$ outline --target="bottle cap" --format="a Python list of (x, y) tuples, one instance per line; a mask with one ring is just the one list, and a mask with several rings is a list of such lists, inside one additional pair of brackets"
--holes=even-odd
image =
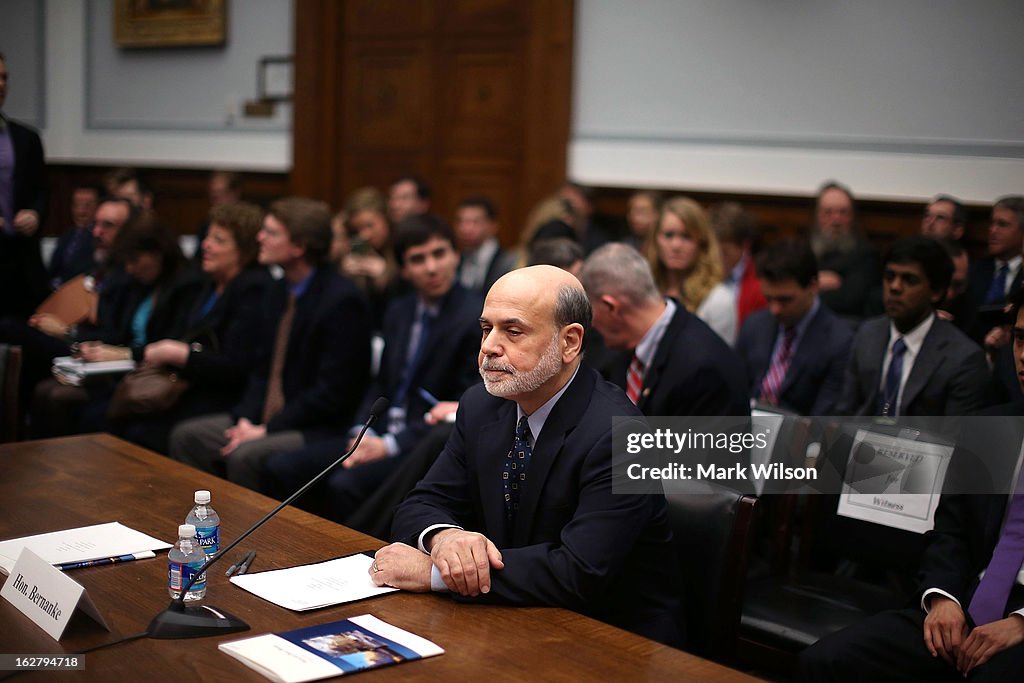
[(183, 524), (178, 527), (178, 532), (179, 538), (190, 537), (194, 537), (196, 534), (196, 529), (194, 525), (190, 524)]
[(196, 490), (194, 496), (194, 502), (197, 504), (207, 504), (211, 501), (211, 496), (210, 491), (206, 490)]

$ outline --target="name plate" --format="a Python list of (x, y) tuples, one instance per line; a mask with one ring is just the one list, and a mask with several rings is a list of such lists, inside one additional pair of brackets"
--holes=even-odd
[(60, 640), (72, 616), (80, 609), (105, 629), (110, 630), (84, 587), (45, 561), (26, 547), (21, 553), (0, 593), (0, 597), (8, 601), (55, 640)]
[(947, 469), (953, 453), (953, 447), (899, 436), (892, 436), (859, 430), (855, 437), (837, 510), (840, 515), (922, 534), (933, 528), (935, 511), (939, 502)]

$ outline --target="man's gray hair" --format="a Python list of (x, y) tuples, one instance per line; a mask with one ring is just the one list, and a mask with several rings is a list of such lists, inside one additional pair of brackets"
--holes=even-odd
[(637, 306), (660, 300), (660, 294), (655, 284), (648, 261), (632, 246), (618, 243), (610, 243), (596, 250), (585, 261), (580, 274), (580, 279), (589, 297), (595, 299), (607, 294), (625, 299), (630, 305)]
[(583, 326), (585, 331), (590, 329), (592, 314), (592, 309), (586, 293), (581, 287), (563, 286), (558, 290), (554, 314), (556, 326), (560, 328), (570, 324), (577, 323)]

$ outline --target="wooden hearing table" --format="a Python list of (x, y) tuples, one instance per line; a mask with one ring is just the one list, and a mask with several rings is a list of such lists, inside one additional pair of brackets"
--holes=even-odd
[[(220, 641), (315, 625), (367, 613), (436, 642), (447, 651), (442, 656), (360, 674), (360, 680), (484, 681), (681, 680), (750, 681), (752, 677), (563, 609), (500, 607), (457, 603), (446, 596), (402, 593), (297, 614), (262, 600), (229, 583), (223, 572), (250, 548), (258, 551), (252, 571), (290, 567), (381, 547), (383, 542), (297, 509), (287, 507), (210, 571), (206, 601), (247, 621), (251, 631), (193, 640), (135, 640), (85, 655), (85, 671), (20, 673), (15, 680), (212, 681), (267, 680), (217, 649)], [(0, 445), (0, 540), (105, 522), (116, 521), (172, 543), (197, 489), (210, 489), (213, 505), (222, 518), (222, 539), (233, 539), (276, 505), (273, 500), (108, 435), (89, 435)], [(6, 601), (0, 600), (0, 654), (65, 655), (142, 631), (168, 603), (166, 552), (153, 559), (73, 570), (68, 574), (85, 587), (112, 629), (109, 633), (79, 613), (60, 642), (54, 641)], [(509, 657), (509, 641), (517, 641), (518, 658)]]

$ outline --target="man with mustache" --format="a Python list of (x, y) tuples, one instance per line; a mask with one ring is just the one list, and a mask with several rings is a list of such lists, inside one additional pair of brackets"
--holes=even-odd
[(621, 390), (581, 363), (583, 339), (592, 314), (585, 290), (571, 274), (551, 266), (535, 266), (511, 272), (498, 280), (488, 293), (480, 320), (482, 336), (478, 361), (484, 385), (469, 389), (460, 403), (454, 431), (438, 461), (398, 509), (391, 532), (398, 541), (378, 551), (370, 572), (375, 583), (415, 591), (441, 590), (457, 593), (461, 600), (510, 605), (557, 606), (572, 609), (657, 640), (679, 645), (678, 605), (665, 501), (662, 495), (612, 494), (612, 417), (640, 415)]

